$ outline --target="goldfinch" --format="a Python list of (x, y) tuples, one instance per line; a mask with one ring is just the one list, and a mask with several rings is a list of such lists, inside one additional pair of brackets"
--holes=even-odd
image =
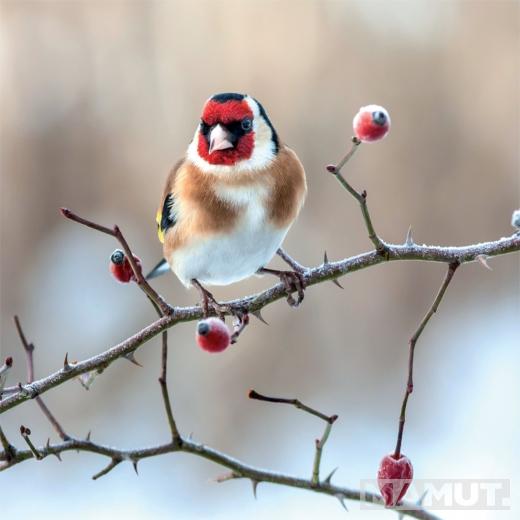
[[(298, 305), (303, 298), (303, 285), (301, 275), (292, 271), (281, 271), (265, 268), (280, 247), (288, 231), (302, 208), (307, 190), (304, 169), (296, 154), (280, 140), (262, 105), (251, 96), (235, 93), (223, 93), (212, 96), (204, 105), (201, 118), (185, 157), (174, 166), (167, 179), (156, 217), (159, 240), (163, 243), (163, 259), (147, 277), (156, 277), (170, 268), (187, 288), (194, 286), (201, 292), (206, 315), (210, 303), (218, 313), (218, 303), (202, 285), (227, 285), (245, 279), (256, 273), (268, 273), (276, 275), (285, 283), (289, 304)], [(298, 290), (298, 300), (294, 300), (291, 295), (294, 290)]]

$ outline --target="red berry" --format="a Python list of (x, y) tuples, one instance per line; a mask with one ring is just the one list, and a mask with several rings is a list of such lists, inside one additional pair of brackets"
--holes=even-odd
[[(119, 282), (123, 283), (127, 283), (134, 279), (135, 282), (135, 277), (131, 265), (123, 251), (116, 249), (112, 254), (110, 258), (110, 270), (112, 274)], [(134, 259), (136, 263), (138, 268), (141, 269), (141, 261), (138, 257), (134, 255)]]
[(353, 129), (356, 137), (363, 142), (373, 142), (384, 138), (389, 131), (391, 122), (388, 112), (384, 107), (377, 105), (369, 105), (361, 108), (360, 109), (353, 119)]
[(230, 342), (230, 334), (228, 329), (224, 322), (217, 318), (213, 317), (201, 321), (197, 324), (196, 339), (198, 344), (202, 349), (212, 353), (221, 352), (229, 346)]
[(408, 489), (413, 477), (413, 468), (410, 460), (405, 456), (401, 454), (399, 458), (395, 458), (395, 454), (389, 454), (381, 460), (378, 472), (378, 485), (386, 506), (395, 506), (403, 497)]
[(13, 363), (13, 358), (11, 357), (7, 357), (5, 360), (5, 364), (7, 367), (11, 367)]

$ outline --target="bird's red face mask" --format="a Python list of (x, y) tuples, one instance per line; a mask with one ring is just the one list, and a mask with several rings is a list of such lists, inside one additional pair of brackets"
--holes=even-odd
[(254, 148), (253, 113), (248, 103), (244, 100), (229, 100), (221, 102), (212, 99), (206, 103), (203, 112), (198, 137), (198, 155), (209, 163), (215, 165), (233, 165), (242, 160), (250, 159)]

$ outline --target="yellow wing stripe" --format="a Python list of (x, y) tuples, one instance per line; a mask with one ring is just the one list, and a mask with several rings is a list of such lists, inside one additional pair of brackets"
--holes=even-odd
[(162, 214), (161, 210), (158, 210), (156, 216), (157, 228), (157, 232), (158, 238), (161, 243), (164, 243), (164, 230), (161, 229), (161, 225)]

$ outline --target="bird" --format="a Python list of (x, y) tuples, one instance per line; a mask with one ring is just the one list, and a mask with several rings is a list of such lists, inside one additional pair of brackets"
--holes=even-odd
[[(177, 162), (168, 175), (156, 215), (158, 237), (163, 246), (163, 258), (145, 278), (151, 279), (171, 269), (186, 288), (195, 287), (201, 295), (203, 311), (207, 317), (211, 307), (218, 315), (224, 310), (205, 285), (222, 286), (243, 280), (253, 275), (273, 274), (283, 282), (289, 304), (296, 307), (304, 298), (304, 281), (300, 271), (271, 269), (266, 266), (277, 253), (289, 229), (296, 219), (304, 203), (307, 191), (304, 167), (295, 152), (281, 141), (263, 106), (254, 98), (246, 94), (234, 93), (221, 93), (211, 96), (205, 103), (193, 138), (183, 158)], [(291, 296), (295, 290), (298, 294), (297, 300)]]

